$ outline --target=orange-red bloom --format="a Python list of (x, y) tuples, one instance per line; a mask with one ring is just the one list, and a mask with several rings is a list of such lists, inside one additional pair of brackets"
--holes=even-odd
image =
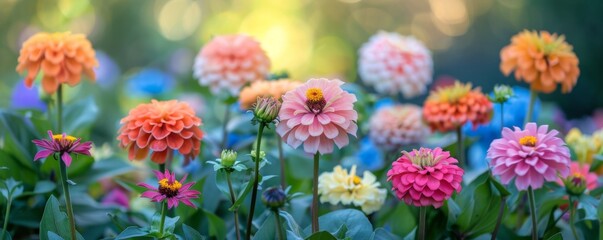
[(242, 109), (250, 109), (257, 100), (258, 97), (272, 97), (278, 100), (287, 92), (293, 89), (302, 84), (301, 82), (294, 81), (286, 79), (280, 79), (282, 80), (270, 81), (257, 81), (253, 82), (250, 86), (244, 87), (239, 96), (240, 105)]
[(567, 43), (563, 35), (551, 34), (545, 31), (536, 32), (524, 30), (524, 31), (514, 36), (511, 40), (511, 44), (505, 47), (501, 51), (501, 60), (500, 69), (507, 77), (513, 70), (516, 80), (522, 80), (531, 85), (531, 89), (542, 92), (547, 93), (553, 92), (557, 87), (557, 83), (561, 84), (563, 94), (564, 93), (570, 92), (577, 82), (580, 71), (578, 67), (579, 60), (573, 51), (572, 46)]
[(22, 46), (18, 60), (17, 72), (22, 73), (27, 70), (27, 75), (25, 79), (26, 86), (30, 87), (41, 69), (43, 73), (41, 84), (44, 91), (49, 94), (53, 94), (58, 88), (60, 84), (66, 83), (72, 86), (79, 84), (82, 72), (92, 80), (95, 80), (95, 74), (93, 68), (97, 66), (98, 62), (95, 56), (95, 52), (87, 38), (82, 34), (73, 34), (66, 32), (64, 33), (38, 33), (28, 39)]
[(185, 157), (185, 164), (197, 156), (200, 152), (201, 141), (203, 134), (199, 127), (202, 123), (200, 118), (196, 117), (193, 109), (187, 104), (176, 100), (164, 101), (151, 100), (151, 103), (139, 105), (130, 111), (128, 116), (124, 117), (121, 121), (122, 126), (119, 132), (118, 140), (120, 141), (120, 147), (129, 149), (129, 160), (143, 160), (152, 149), (151, 160), (159, 164), (165, 163), (166, 159), (171, 158), (174, 150), (176, 150)]
[(492, 114), (492, 104), (485, 95), (478, 89), (472, 89), (471, 83), (463, 84), (457, 81), (454, 85), (439, 88), (431, 93), (424, 104), (423, 111), (424, 119), (431, 129), (437, 131), (445, 132), (456, 129), (468, 122), (472, 123), (474, 127), (489, 122)]

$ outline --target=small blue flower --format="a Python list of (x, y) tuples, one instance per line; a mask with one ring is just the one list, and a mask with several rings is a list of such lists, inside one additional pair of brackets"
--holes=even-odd
[(11, 98), (11, 102), (10, 107), (13, 109), (36, 109), (40, 111), (44, 112), (48, 109), (46, 105), (40, 98), (40, 93), (37, 86), (35, 85), (31, 88), (27, 88), (24, 83), (24, 81), (19, 81), (15, 86), (12, 92)]
[(96, 76), (96, 81), (101, 88), (108, 89), (113, 86), (120, 75), (121, 71), (118, 65), (105, 53), (101, 51), (96, 51), (96, 57), (99, 63), (98, 67), (94, 69)]
[(375, 111), (383, 107), (392, 106), (396, 104), (395, 101), (390, 98), (381, 98), (375, 103), (374, 108)]
[(145, 68), (133, 76), (129, 79), (127, 84), (127, 88), (132, 95), (137, 96), (142, 96), (151, 97), (160, 95), (169, 91), (173, 88), (174, 82), (174, 78), (168, 74), (160, 70), (152, 68)]
[(383, 155), (374, 143), (367, 136), (361, 140), (359, 151), (356, 153), (356, 157), (358, 160), (358, 168), (371, 171), (376, 170), (382, 168), (384, 164)]

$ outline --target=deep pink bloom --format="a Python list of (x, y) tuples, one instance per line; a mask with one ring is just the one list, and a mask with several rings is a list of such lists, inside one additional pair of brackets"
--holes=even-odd
[(187, 176), (186, 174), (179, 182), (175, 177), (175, 173), (170, 173), (166, 168), (165, 173), (154, 170), (154, 172), (158, 180), (158, 189), (145, 183), (139, 183), (138, 185), (146, 188), (150, 190), (144, 192), (141, 196), (150, 199), (154, 202), (161, 202), (167, 199), (168, 208), (177, 207), (180, 201), (181, 202), (191, 207), (196, 208), (196, 207), (189, 199), (194, 199), (199, 197), (200, 192), (190, 189), (196, 182), (191, 182), (183, 184)]
[(42, 148), (34, 157), (34, 161), (43, 158), (47, 157), (54, 154), (58, 154), (58, 155), (66, 165), (66, 166), (70, 166), (72, 160), (71, 153), (86, 155), (90, 156), (90, 150), (92, 146), (92, 142), (81, 142), (81, 138), (76, 138), (72, 136), (66, 135), (65, 133), (61, 134), (53, 135), (52, 131), (48, 131), (49, 139), (40, 139), (32, 140), (34, 144)]
[(118, 187), (112, 190), (104, 196), (101, 202), (104, 205), (108, 206), (115, 205), (125, 207), (123, 208), (129, 209), (130, 206), (128, 193), (124, 190)]
[(569, 172), (570, 158), (570, 153), (563, 140), (557, 137), (558, 131), (554, 130), (548, 131), (548, 125), (543, 125), (539, 127), (534, 123), (527, 123), (524, 131), (517, 127), (512, 130), (508, 128), (504, 128), (502, 132), (502, 138), (494, 140), (491, 144), (487, 154), (487, 158), (491, 159), (490, 164), (494, 175), (500, 176), (502, 184), (507, 184), (513, 179), (518, 190), (525, 190), (531, 186), (534, 190), (542, 187), (545, 181), (556, 181), (559, 175), (564, 178), (568, 176)]
[[(570, 168), (570, 178), (572, 177), (576, 179), (582, 179), (585, 181), (587, 190), (592, 190), (598, 187), (598, 178), (596, 174), (592, 172), (589, 171), (590, 167), (590, 165), (586, 163), (572, 162), (571, 161)], [(557, 183), (562, 186), (566, 186), (565, 185), (563, 181), (563, 178), (558, 178)]]
[(450, 153), (439, 148), (432, 149), (426, 148), (422, 148), (409, 152), (404, 151), (402, 156), (392, 163), (392, 167), (387, 174), (388, 179), (392, 184), (392, 189), (398, 198), (409, 205), (413, 205), (417, 207), (426, 206), (432, 206), (437, 209), (442, 206), (444, 201), (450, 198), (454, 191), (460, 192), (462, 188), (461, 184), (464, 170), (456, 165), (459, 162), (454, 158), (450, 157)]
[(349, 143), (348, 134), (356, 136), (357, 126), (356, 121), (358, 117), (357, 112), (353, 109), (353, 105), (356, 100), (356, 96), (345, 91), (340, 86), (345, 83), (339, 80), (330, 80), (322, 78), (320, 79), (310, 79), (304, 84), (288, 92), (282, 97), (283, 103), (279, 115), (280, 121), (277, 126), (276, 130), (285, 142), (294, 148), (298, 147), (303, 143), (305, 152), (313, 154), (317, 152), (323, 154), (332, 152), (334, 143), (340, 148), (344, 147)]

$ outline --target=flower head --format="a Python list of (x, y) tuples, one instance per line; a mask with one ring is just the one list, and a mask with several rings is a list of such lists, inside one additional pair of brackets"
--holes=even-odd
[(479, 89), (472, 89), (471, 83), (463, 84), (457, 81), (454, 85), (439, 88), (431, 93), (425, 103), (423, 109), (423, 117), (432, 130), (446, 132), (457, 128), (468, 122), (472, 123), (474, 127), (489, 122), (492, 114), (492, 104), (484, 94)]
[(425, 93), (427, 89), (427, 85), (431, 83), (432, 79), (433, 65), (430, 51), (419, 41), (412, 36), (408, 37), (402, 36), (396, 33), (380, 32), (370, 38), (369, 42), (364, 44), (359, 51), (359, 74), (363, 82), (368, 85), (373, 86), (376, 91), (382, 94), (394, 95), (400, 93), (406, 98), (414, 97)]
[(501, 103), (501, 104), (506, 102), (514, 95), (513, 90), (512, 88), (506, 85), (495, 85), (493, 93), (493, 97), (490, 97), (491, 101), (497, 103)]
[(577, 161), (585, 163), (592, 163), (593, 159), (596, 154), (600, 154), (603, 150), (603, 129), (595, 132), (591, 135), (587, 135), (582, 133), (578, 128), (572, 128), (568, 133), (565, 138), (567, 145), (572, 149), (575, 154)]
[(218, 36), (214, 38), (202, 48), (195, 60), (194, 69), (194, 75), (199, 79), (199, 83), (204, 86), (208, 86), (214, 94), (220, 93), (221, 91), (226, 90), (233, 96), (237, 96), (240, 90), (245, 84), (258, 80), (265, 79), (270, 69), (270, 61), (258, 42), (251, 37), (243, 35), (227, 35), (223, 36)]
[(253, 113), (254, 115), (252, 122), (258, 122), (266, 124), (273, 122), (275, 122), (278, 116), (279, 110), (280, 112), (281, 105), (280, 101), (272, 97), (258, 97), (257, 101), (254, 105)]
[(538, 32), (525, 30), (511, 38), (511, 44), (503, 48), (500, 53), (501, 59), (500, 69), (507, 76), (514, 71), (515, 79), (524, 81), (530, 85), (531, 89), (546, 93), (550, 93), (556, 89), (557, 83), (561, 84), (562, 90), (565, 93), (570, 92), (577, 82), (580, 71), (578, 67), (579, 60), (572, 50), (572, 46), (567, 43), (563, 35), (551, 34), (545, 31)]
[(85, 35), (66, 33), (37, 33), (23, 43), (18, 60), (19, 63), (16, 69), (19, 73), (27, 72), (25, 79), (26, 86), (31, 87), (35, 78), (41, 69), (43, 73), (42, 82), (42, 88), (47, 94), (52, 94), (57, 90), (59, 85), (65, 83), (74, 86), (79, 84), (82, 72), (94, 81), (95, 77), (94, 67), (99, 64), (95, 57), (95, 52)]
[(222, 149), (220, 161), (223, 166), (228, 167), (232, 167), (236, 161), (237, 157), (237, 152), (233, 150), (225, 150), (227, 149), (223, 150)]
[(301, 85), (301, 82), (284, 79), (272, 81), (255, 81), (249, 86), (243, 88), (239, 96), (240, 105), (241, 109), (247, 109), (251, 108), (256, 101), (258, 97), (272, 97), (278, 100), (281, 100), (281, 97), (287, 92)]
[(278, 209), (284, 206), (287, 200), (287, 196), (285, 192), (279, 187), (271, 187), (267, 189), (262, 193), (262, 202), (269, 208), (274, 209)]
[(570, 167), (570, 173), (568, 177), (564, 178), (558, 178), (557, 183), (562, 186), (565, 186), (568, 193), (575, 195), (580, 195), (586, 190), (590, 191), (595, 189), (598, 185), (598, 178), (596, 174), (589, 171), (590, 165), (585, 163), (571, 162)]
[(492, 174), (500, 176), (502, 184), (507, 184), (513, 179), (518, 190), (525, 190), (529, 187), (537, 189), (543, 186), (544, 181), (557, 181), (558, 174), (562, 177), (567, 177), (569, 172), (570, 157), (568, 149), (562, 139), (555, 136), (559, 133), (556, 130), (548, 131), (548, 125), (543, 125), (539, 127), (534, 123), (527, 123), (524, 130), (517, 127), (512, 130), (508, 128), (504, 128), (502, 132), (502, 138), (494, 140), (488, 149), (487, 156), (491, 161)]
[(162, 165), (168, 158), (172, 156), (174, 150), (176, 150), (185, 157), (185, 164), (198, 155), (200, 151), (201, 140), (203, 133), (199, 127), (201, 124), (201, 119), (195, 116), (195, 112), (190, 108), (188, 104), (175, 100), (163, 101), (152, 100), (149, 104), (140, 104), (129, 112), (128, 116), (124, 117), (120, 122), (122, 126), (119, 131), (119, 135), (117, 139), (120, 141), (120, 147), (129, 149), (129, 160), (142, 160), (148, 155), (149, 151), (154, 151), (151, 155), (151, 160)]
[(450, 153), (439, 148), (432, 149), (426, 148), (422, 148), (409, 152), (404, 151), (402, 156), (392, 163), (392, 167), (387, 173), (388, 181), (392, 182), (392, 189), (398, 198), (403, 201), (408, 205), (413, 205), (417, 207), (426, 206), (431, 206), (438, 208), (442, 206), (444, 201), (451, 197), (454, 191), (460, 192), (462, 188), (461, 184), (464, 170), (456, 165), (458, 161), (450, 156)]
[(166, 169), (164, 173), (154, 170), (156, 176), (158, 181), (158, 186), (157, 188), (145, 183), (140, 183), (137, 185), (147, 188), (148, 190), (142, 193), (141, 197), (148, 198), (153, 202), (161, 202), (167, 199), (168, 208), (177, 207), (180, 201), (181, 202), (191, 207), (196, 208), (196, 207), (189, 199), (194, 199), (199, 197), (200, 192), (189, 189), (196, 183), (194, 182), (185, 183), (187, 176), (185, 175), (179, 182), (175, 177), (175, 173), (171, 173)]
[(89, 156), (91, 155), (90, 150), (92, 146), (92, 142), (84, 142), (82, 143), (80, 138), (76, 138), (65, 134), (66, 133), (53, 135), (52, 131), (48, 131), (49, 139), (33, 140), (33, 143), (43, 149), (36, 153), (34, 157), (34, 161), (43, 158), (47, 157), (54, 154), (58, 154), (58, 155), (66, 165), (66, 166), (70, 166), (72, 160), (71, 153), (81, 154)]
[(303, 142), (305, 152), (310, 153), (314, 153), (319, 152), (323, 154), (332, 152), (334, 143), (340, 148), (345, 146), (349, 143), (348, 134), (356, 135), (357, 127), (356, 121), (358, 117), (357, 112), (353, 109), (353, 105), (356, 100), (355, 95), (349, 93), (340, 88), (343, 82), (339, 80), (317, 79), (310, 79), (304, 84), (288, 92), (282, 97), (283, 102), (279, 116), (280, 121), (277, 126), (276, 130), (285, 142), (294, 148), (299, 147)]
[(353, 165), (349, 172), (338, 165), (333, 170), (333, 172), (325, 172), (320, 175), (318, 181), (318, 193), (321, 195), (320, 200), (322, 203), (326, 202), (335, 205), (341, 202), (344, 206), (352, 204), (361, 208), (364, 213), (369, 214), (379, 210), (385, 201), (386, 195), (386, 189), (380, 188), (380, 184), (372, 173), (368, 171), (364, 172), (362, 177), (356, 175), (356, 165)]
[(429, 133), (429, 128), (422, 122), (422, 109), (418, 106), (410, 104), (405, 105), (397, 105), (380, 108), (370, 119), (370, 138), (376, 145), (388, 150), (398, 149), (405, 145), (422, 141)]

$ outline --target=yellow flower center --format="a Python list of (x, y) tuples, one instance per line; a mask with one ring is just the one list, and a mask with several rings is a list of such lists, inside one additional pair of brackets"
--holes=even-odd
[(318, 102), (324, 99), (323, 94), (321, 89), (317, 88), (309, 88), (306, 92), (306, 96), (308, 100), (314, 102)]
[(66, 140), (70, 142), (75, 142), (77, 139), (76, 138), (72, 136), (66, 135), (65, 138), (63, 138), (63, 135), (61, 134), (57, 134), (53, 135), (53, 140), (59, 141), (65, 139)]
[(175, 180), (171, 182), (166, 178), (164, 178), (158, 181), (159, 185), (158, 192), (168, 197), (172, 197), (177, 195), (182, 185), (179, 181)]
[(454, 85), (440, 88), (435, 91), (429, 98), (429, 99), (438, 101), (442, 102), (455, 103), (457, 102), (471, 91), (472, 87), (471, 83), (464, 84), (458, 81), (456, 81)]
[(409, 153), (410, 152), (404, 151), (402, 152), (406, 157), (410, 159), (413, 164), (421, 168), (422, 169), (426, 167), (434, 166), (436, 164), (442, 159), (442, 156), (434, 156), (433, 152), (426, 150), (428, 149), (423, 149), (417, 150), (415, 149), (411, 152), (415, 155), (414, 156)]
[(534, 147), (536, 144), (537, 138), (534, 136), (525, 136), (521, 138), (520, 137), (519, 143), (524, 146)]
[(355, 185), (359, 185), (362, 181), (362, 180), (361, 178), (357, 176), (353, 176), (353, 182)]

